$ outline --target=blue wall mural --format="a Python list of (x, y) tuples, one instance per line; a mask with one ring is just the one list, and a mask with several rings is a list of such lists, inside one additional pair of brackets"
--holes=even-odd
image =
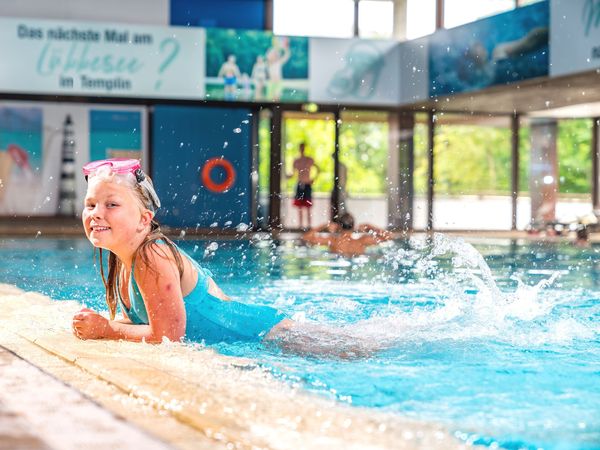
[(152, 176), (159, 196), (163, 205), (158, 215), (158, 220), (167, 225), (178, 227), (234, 227), (240, 223), (249, 223), (251, 219), (251, 130), (253, 118), (251, 111), (246, 109), (156, 106), (153, 117), (153, 137)]
[(141, 113), (133, 111), (101, 110), (92, 110), (90, 112), (90, 160), (96, 160), (117, 157), (123, 157), (139, 159), (142, 158), (141, 125)]
[(544, 1), (451, 29), (439, 31), (431, 36), (429, 46), (429, 66), (430, 84), (429, 93), (431, 97), (480, 89), (490, 86), (509, 83), (541, 76), (547, 76), (549, 69), (549, 3)]

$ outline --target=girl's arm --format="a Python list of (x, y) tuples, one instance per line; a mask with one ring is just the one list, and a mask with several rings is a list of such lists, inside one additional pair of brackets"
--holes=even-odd
[(99, 314), (88, 311), (81, 311), (74, 316), (73, 323), (74, 334), (83, 339), (104, 339), (138, 341), (144, 340), (150, 343), (161, 343), (164, 336), (173, 341), (179, 341), (185, 335), (186, 321), (185, 307), (183, 302), (179, 272), (171, 254), (166, 253), (164, 247), (155, 245), (147, 252), (148, 260), (148, 266), (139, 257), (136, 262), (134, 275), (148, 313), (149, 325), (136, 325), (113, 320), (108, 320)]

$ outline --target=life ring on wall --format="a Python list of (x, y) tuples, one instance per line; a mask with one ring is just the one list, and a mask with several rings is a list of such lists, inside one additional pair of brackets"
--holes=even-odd
[[(236, 176), (236, 172), (231, 162), (223, 158), (211, 158), (204, 165), (201, 172), (201, 179), (203, 184), (209, 191), (217, 193), (223, 193), (230, 189), (234, 184)], [(225, 172), (225, 180), (220, 183), (215, 183), (211, 177), (211, 171), (217, 167), (221, 167)]]

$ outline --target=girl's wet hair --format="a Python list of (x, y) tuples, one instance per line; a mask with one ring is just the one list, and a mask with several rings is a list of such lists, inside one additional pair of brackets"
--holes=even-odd
[[(164, 258), (170, 258), (167, 250), (156, 241), (163, 241), (174, 259), (181, 277), (183, 273), (183, 262), (181, 256), (174, 243), (163, 233), (157, 220), (153, 217), (150, 224), (150, 231), (143, 243), (134, 251), (133, 264), (139, 256), (145, 266), (156, 272), (152, 266), (148, 256), (149, 252), (154, 252)], [(108, 306), (111, 320), (115, 319), (119, 294), (117, 281), (122, 268), (122, 263), (112, 251), (108, 251), (108, 276), (105, 275), (103, 259), (103, 249), (99, 248), (101, 277), (106, 290), (106, 302)], [(120, 181), (125, 180), (124, 184), (132, 190), (141, 207), (154, 213), (154, 202), (152, 196), (142, 184), (138, 183), (134, 175), (130, 174), (116, 174), (102, 173), (98, 175), (104, 181)], [(151, 179), (146, 174), (146, 180), (152, 184)]]
[(354, 218), (351, 214), (347, 212), (343, 214), (338, 218), (338, 222), (343, 230), (353, 230), (354, 228)]

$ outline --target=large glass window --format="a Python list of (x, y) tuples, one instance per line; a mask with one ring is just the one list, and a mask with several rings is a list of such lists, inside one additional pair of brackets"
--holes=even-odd
[(274, 33), (280, 35), (307, 36), (340, 37), (352, 37), (354, 28), (354, 0), (274, 0), (273, 7), (273, 19)]
[(559, 172), (559, 178), (558, 182), (559, 192), (556, 214), (558, 220), (565, 222), (573, 222), (579, 217), (591, 212), (592, 208), (591, 189), (591, 181), (592, 165), (591, 156), (592, 120), (588, 119), (559, 120), (558, 126), (557, 145)]
[(436, 11), (436, 0), (407, 0), (407, 12), (406, 35), (407, 39), (415, 39), (432, 33), (435, 31)]
[(515, 0), (488, 0), (484, 1), (464, 0), (445, 0), (444, 13), (444, 24), (445, 28), (450, 28), (474, 21), (484, 17), (490, 16), (513, 9), (515, 5)]
[(361, 0), (359, 4), (359, 33), (360, 37), (369, 38), (391, 38), (393, 34), (394, 16), (394, 3), (390, 0)]
[[(555, 209), (555, 217), (559, 222), (568, 223), (592, 211), (591, 184), (592, 163), (591, 157), (592, 119), (564, 119), (558, 121), (558, 128), (556, 136), (556, 146), (558, 166), (558, 194)], [(521, 125), (520, 144), (520, 153), (519, 188), (517, 223), (517, 229), (525, 229), (531, 222), (532, 215), (531, 206), (530, 180), (531, 166), (531, 130), (529, 124), (525, 123)]]
[[(283, 118), (282, 143), (282, 189), (281, 210), (282, 224), (287, 228), (296, 228), (310, 226), (314, 227), (326, 223), (331, 217), (330, 203), (331, 193), (333, 189), (334, 169), (334, 162), (333, 155), (335, 147), (335, 120), (332, 114), (317, 113), (285, 112)], [(307, 210), (310, 215), (310, 224), (306, 221), (307, 208), (299, 208), (294, 205), (295, 196), (300, 173), (294, 167), (294, 161), (300, 157), (300, 145), (304, 144), (305, 156), (312, 158), (318, 170), (314, 167), (310, 169), (310, 177), (313, 181), (311, 186), (312, 194), (312, 207)]]
[(389, 151), (389, 131), (388, 114), (379, 112), (347, 111), (341, 114), (339, 149), (340, 174), (339, 179), (340, 191), (340, 210), (349, 212), (354, 215), (356, 223), (369, 222), (381, 227), (386, 227), (388, 222), (387, 182), (389, 175), (388, 169)]
[(428, 207), (427, 203), (428, 183), (428, 114), (416, 114), (415, 119), (414, 136), (413, 140), (414, 148), (414, 162), (413, 185), (414, 190), (413, 213), (413, 228), (417, 230), (422, 230), (427, 228), (428, 218)]
[(531, 154), (531, 130), (528, 121), (521, 119), (519, 134), (519, 190), (517, 200), (517, 230), (524, 230), (530, 222), (531, 218), (531, 199), (529, 187), (530, 164)]
[(259, 115), (258, 138), (258, 202), (257, 221), (260, 226), (266, 226), (268, 221), (269, 196), (270, 188), (270, 170), (271, 166), (270, 161), (272, 124), (271, 117), (271, 111), (267, 109), (262, 109)]
[(439, 114), (437, 122), (434, 153), (434, 229), (480, 229), (507, 230), (511, 228), (511, 139), (510, 122), (508, 118), (494, 118)]

